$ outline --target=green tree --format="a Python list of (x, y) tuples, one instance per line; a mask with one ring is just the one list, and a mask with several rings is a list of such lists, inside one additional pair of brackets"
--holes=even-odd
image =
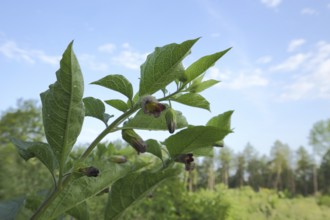
[(320, 158), (329, 150), (330, 146), (330, 119), (326, 120), (322, 120), (315, 123), (312, 128), (309, 135), (309, 142), (312, 147), (313, 151), (314, 160), (313, 175), (313, 183), (314, 193), (315, 195), (318, 191), (318, 181), (317, 168), (318, 170), (317, 160)]
[(277, 140), (274, 144), (271, 149), (271, 159), (270, 164), (274, 175), (272, 179), (273, 179), (273, 188), (279, 190), (283, 190), (285, 184), (284, 175), (286, 171), (290, 168), (289, 166), (290, 150), (289, 146)]
[(227, 186), (229, 186), (229, 178), (230, 170), (232, 166), (232, 162), (233, 154), (232, 150), (228, 147), (226, 146), (220, 150), (220, 152), (218, 156), (220, 164), (220, 174), (221, 182)]
[(312, 158), (311, 156), (303, 146), (300, 146), (296, 152), (297, 159), (296, 162), (296, 168), (295, 172), (297, 188), (298, 192), (302, 193), (305, 197), (306, 196), (310, 193), (309, 185), (310, 186), (312, 178), (313, 168), (313, 163)]
[(0, 147), (10, 142), (10, 138), (13, 137), (18, 138), (25, 141), (41, 141), (44, 137), (43, 127), (42, 124), (41, 109), (36, 100), (23, 100), (21, 99), (17, 101), (17, 108), (10, 108), (2, 113), (0, 119)]

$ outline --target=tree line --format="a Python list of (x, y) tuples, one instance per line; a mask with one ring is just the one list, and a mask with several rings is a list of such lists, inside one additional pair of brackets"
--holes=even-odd
[[(284, 192), (289, 196), (304, 195), (302, 196), (314, 195), (318, 193), (329, 194), (330, 190), (330, 119), (320, 121), (314, 124), (310, 131), (309, 140), (310, 145), (308, 148), (301, 146), (296, 150), (291, 149), (288, 145), (278, 140), (273, 143), (269, 155), (261, 155), (249, 142), (241, 152), (235, 153), (229, 146), (225, 146), (216, 150), (211, 156), (205, 157), (201, 160), (195, 161), (195, 169), (185, 172), (184, 184), (189, 191), (195, 191), (202, 188), (206, 189), (213, 190), (217, 184), (221, 183), (231, 188), (240, 188), (244, 186), (249, 186), (257, 191), (261, 188), (267, 188)], [(42, 141), (44, 138), (42, 126), (41, 109), (37, 102), (32, 100), (19, 100), (16, 108), (11, 108), (3, 112), (0, 116), (0, 154), (1, 158), (0, 167), (0, 199), (8, 198), (16, 193), (32, 191), (33, 185), (43, 186), (49, 185), (49, 179), (44, 178), (39, 182), (28, 177), (34, 174), (32, 173), (36, 169), (40, 169), (38, 162), (33, 161), (26, 165), (18, 156), (10, 142), (10, 137), (14, 136), (26, 141)], [(14, 185), (13, 178), (16, 174), (18, 176), (22, 175), (26, 177), (23, 182), (21, 177)], [(15, 166), (25, 166), (24, 170)], [(27, 166), (31, 167), (26, 169)]]

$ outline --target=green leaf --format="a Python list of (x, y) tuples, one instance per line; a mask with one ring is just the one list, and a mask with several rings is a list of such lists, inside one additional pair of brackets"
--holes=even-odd
[(196, 61), (187, 68), (186, 71), (187, 81), (184, 83), (187, 83), (193, 80), (197, 77), (204, 73), (205, 71), (215, 64), (215, 62), (219, 60), (222, 56), (228, 52), (231, 48), (229, 48), (225, 50), (214, 54), (205, 56)]
[(53, 84), (49, 86), (49, 89), (41, 94), (43, 120), (46, 137), (48, 142), (58, 159), (59, 163), (60, 171), (62, 170), (69, 154), (81, 131), (82, 126), (85, 114), (84, 111), (84, 105), (82, 100), (84, 87), (83, 78), (78, 61), (73, 51), (72, 46), (73, 42), (71, 42), (64, 53), (60, 64), (60, 68), (56, 73), (57, 81)]
[(154, 155), (162, 160), (163, 160), (162, 157), (161, 145), (160, 144), (157, 140), (151, 139), (149, 139), (146, 141), (147, 145), (147, 152), (148, 152)]
[(119, 219), (126, 210), (134, 204), (139, 201), (143, 198), (149, 193), (157, 186), (165, 180), (171, 177), (178, 175), (178, 170), (173, 168), (170, 168), (163, 170), (156, 173), (152, 173), (147, 171), (140, 173), (134, 173), (127, 176), (123, 178), (118, 181), (112, 186), (110, 191), (105, 213), (105, 219), (110, 219), (112, 220)]
[(108, 121), (112, 116), (108, 115), (110, 114), (105, 113), (105, 107), (103, 102), (99, 99), (98, 99), (91, 97), (87, 97), (83, 99), (83, 100), (85, 107), (85, 116), (88, 116), (96, 118), (100, 120), (105, 123), (106, 127)]
[[(146, 130), (168, 130), (166, 122), (165, 115), (168, 110), (168, 109), (162, 112), (160, 116), (156, 118), (150, 115), (144, 113), (142, 109), (138, 111), (138, 112), (135, 116), (127, 121), (124, 125), (125, 128), (139, 129)], [(177, 123), (177, 129), (183, 128), (187, 126), (188, 126), (188, 124), (185, 117), (184, 117), (180, 111), (175, 111), (176, 115)]]
[(124, 95), (130, 99), (132, 99), (133, 93), (133, 89), (132, 85), (124, 76), (117, 74), (112, 74), (114, 75), (109, 75), (97, 81), (90, 83), (93, 84), (94, 84), (102, 86), (106, 88), (111, 89), (120, 93)]
[(225, 112), (214, 117), (209, 120), (206, 125), (209, 126), (213, 126), (224, 129), (230, 130), (231, 128), (231, 117), (234, 111), (232, 110)]
[(18, 139), (13, 138), (11, 139), (17, 150), (18, 152), (21, 157), (26, 161), (34, 157), (38, 158), (48, 169), (54, 178), (54, 172), (58, 167), (58, 162), (56, 157), (54, 153), (49, 144), (44, 143), (40, 142), (28, 142), (22, 141)]
[(120, 111), (124, 112), (128, 110), (129, 108), (128, 104), (125, 102), (121, 100), (117, 99), (113, 99), (111, 100), (107, 100), (105, 101), (106, 103)]
[(134, 164), (128, 163), (130, 162), (120, 164), (99, 160), (92, 164), (95, 167), (99, 169), (100, 173), (99, 177), (90, 177), (84, 176), (80, 178), (76, 177), (71, 181), (69, 185), (65, 187), (39, 219), (52, 219), (56, 218), (74, 207), (84, 202), (90, 198), (96, 195), (119, 179), (127, 175), (128, 173), (132, 172), (141, 167), (138, 167)]
[(172, 98), (172, 100), (189, 106), (196, 107), (208, 110), (210, 111), (210, 105), (208, 101), (202, 96), (200, 94), (194, 93), (188, 93), (178, 96)]
[(183, 130), (173, 135), (166, 139), (164, 143), (166, 146), (169, 152), (172, 157), (185, 153), (190, 153), (200, 148), (203, 148), (211, 146), (217, 141), (222, 140), (227, 134), (231, 133), (231, 130), (222, 129), (217, 127), (209, 126), (193, 126), (195, 127), (190, 127)]
[(16, 219), (17, 216), (21, 209), (24, 205), (25, 197), (21, 197), (17, 198), (5, 201), (1, 201), (0, 204), (0, 219), (7, 220)]
[(76, 219), (83, 220), (89, 220), (89, 214), (88, 207), (86, 201), (82, 203), (81, 203), (78, 205), (69, 210), (68, 213), (70, 215)]
[(189, 92), (194, 93), (199, 93), (203, 91), (220, 82), (220, 81), (212, 79), (208, 80), (207, 80), (203, 82), (197, 83), (199, 84), (194, 84), (194, 83), (189, 87), (187, 89)]
[(190, 52), (191, 47), (196, 43), (199, 38), (191, 40), (188, 40), (179, 44), (174, 43), (161, 47), (156, 47), (154, 52), (152, 54), (148, 55), (147, 59), (143, 65), (141, 65), (141, 77), (139, 91), (140, 96), (148, 94), (153, 94), (159, 90), (164, 88), (169, 84), (180, 77), (184, 71), (183, 66), (181, 62)]

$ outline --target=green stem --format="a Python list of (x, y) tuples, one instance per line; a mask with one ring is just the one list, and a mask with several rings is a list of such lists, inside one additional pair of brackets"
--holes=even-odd
[[(139, 109), (139, 105), (137, 105), (128, 111), (124, 113), (119, 117), (96, 137), (95, 139), (80, 157), (80, 160), (84, 160), (92, 151), (101, 140), (109, 133), (113, 132), (117, 126), (130, 116), (132, 114)], [(35, 220), (41, 217), (42, 215), (45, 211), (56, 198), (69, 183), (72, 175), (72, 173), (69, 174), (59, 178), (59, 183), (57, 187), (51, 194), (42, 204), (37, 210), (31, 218), (31, 220)]]
[(84, 160), (92, 151), (101, 140), (108, 134), (114, 131), (116, 127), (126, 119), (132, 114), (139, 109), (140, 106), (139, 105), (135, 105), (133, 108), (123, 114), (114, 121), (104, 130), (100, 133), (80, 157), (80, 160)]

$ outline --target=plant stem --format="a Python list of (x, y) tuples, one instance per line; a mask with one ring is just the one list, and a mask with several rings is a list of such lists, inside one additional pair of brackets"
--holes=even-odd
[(85, 151), (80, 157), (80, 160), (84, 160), (92, 151), (101, 140), (109, 133), (113, 132), (115, 128), (132, 114), (139, 109), (140, 106), (139, 105), (135, 105), (133, 108), (123, 114), (110, 124), (106, 129), (101, 132), (89, 146)]

